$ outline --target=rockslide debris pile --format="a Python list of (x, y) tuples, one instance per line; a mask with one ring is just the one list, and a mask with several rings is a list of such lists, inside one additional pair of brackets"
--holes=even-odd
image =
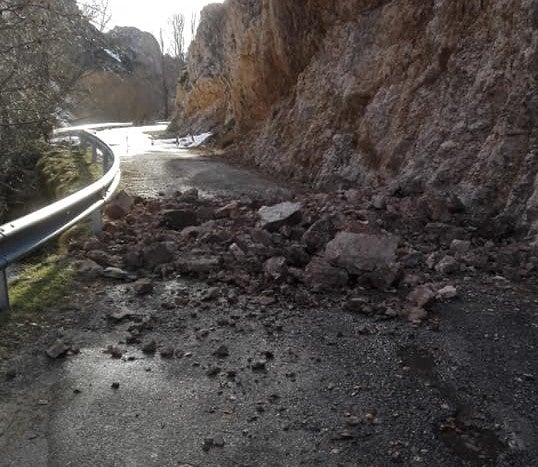
[(534, 0), (318, 0), (300, 1), (278, 0), (228, 0), (221, 4), (208, 6), (202, 14), (197, 36), (189, 51), (188, 72), (179, 86), (176, 125), (185, 132), (213, 131), (221, 134), (221, 141), (231, 155), (241, 156), (272, 172), (321, 187), (367, 187), (383, 193), (396, 187), (413, 196), (456, 194), (477, 219), (486, 220), (497, 217), (500, 223), (538, 232), (538, 86), (538, 2)]
[(232, 301), (235, 292), (256, 296), (261, 305), (270, 305), (277, 302), (285, 304), (315, 305), (319, 297), (332, 296), (348, 311), (387, 317), (403, 317), (415, 322), (427, 317), (427, 305), (435, 300), (451, 299), (457, 296), (456, 283), (460, 280), (475, 280), (479, 275), (500, 281), (536, 279), (538, 260), (535, 247), (511, 237), (489, 239), (467, 223), (462, 212), (435, 204), (431, 206), (413, 205), (398, 197), (374, 198), (362, 205), (356, 203), (359, 195), (355, 190), (341, 191), (337, 196), (320, 193), (296, 197), (290, 201), (279, 199), (277, 195), (261, 199), (200, 199), (196, 190), (189, 190), (170, 199), (135, 199), (133, 204), (123, 192), (107, 209), (110, 219), (104, 226), (104, 232), (80, 245), (73, 245), (71, 251), (78, 259), (79, 270), (83, 273), (133, 281), (135, 292), (140, 295), (152, 293), (152, 280), (180, 275), (205, 279), (209, 285), (228, 284)]

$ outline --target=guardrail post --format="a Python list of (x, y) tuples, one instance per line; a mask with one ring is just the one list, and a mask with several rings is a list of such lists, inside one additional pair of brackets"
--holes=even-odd
[(5, 269), (0, 269), (0, 310), (5, 311), (9, 311), (10, 306), (9, 303), (9, 297), (7, 279), (7, 274)]
[(101, 209), (97, 209), (97, 210), (91, 213), (90, 217), (92, 230), (94, 234), (99, 234), (102, 230), (103, 225), (102, 220)]
[(97, 159), (97, 147), (94, 143), (92, 146), (92, 163), (96, 163)]

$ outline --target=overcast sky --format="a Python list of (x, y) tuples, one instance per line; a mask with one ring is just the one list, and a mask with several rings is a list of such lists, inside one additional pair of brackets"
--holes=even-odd
[(112, 19), (109, 27), (111, 28), (117, 25), (122, 26), (134, 26), (142, 30), (150, 32), (157, 38), (158, 38), (160, 28), (166, 29), (168, 18), (175, 13), (183, 13), (186, 20), (185, 30), (187, 35), (186, 40), (186, 46), (188, 46), (190, 39), (190, 20), (191, 16), (194, 12), (198, 13), (204, 6), (210, 3), (222, 3), (222, 0), (113, 0), (109, 0), (112, 15)]

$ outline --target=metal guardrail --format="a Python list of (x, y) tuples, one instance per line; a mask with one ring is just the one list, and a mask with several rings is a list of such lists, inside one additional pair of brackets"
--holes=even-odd
[(120, 164), (119, 157), (115, 155), (109, 146), (93, 134), (83, 130), (71, 130), (67, 128), (55, 132), (55, 136), (74, 136), (79, 137), (82, 145), (92, 147), (93, 155), (93, 161), (96, 161), (98, 151), (102, 157), (104, 174), (102, 178), (81, 190), (30, 214), (0, 226), (0, 309), (5, 311), (9, 310), (9, 299), (6, 269), (8, 266), (60, 234), (85, 218), (91, 217), (94, 230), (100, 230), (101, 224), (100, 208), (112, 196), (118, 185), (120, 178)]

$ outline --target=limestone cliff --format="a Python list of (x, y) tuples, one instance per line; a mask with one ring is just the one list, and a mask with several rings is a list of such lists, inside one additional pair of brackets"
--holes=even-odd
[(84, 121), (144, 121), (164, 118), (163, 110), (164, 106), (163, 67), (167, 90), (173, 93), (179, 70), (177, 61), (168, 56), (163, 56), (158, 42), (151, 34), (132, 27), (116, 27), (104, 35), (94, 29), (88, 36), (93, 39), (84, 51), (86, 72), (71, 97), (72, 104), (71, 111), (75, 118)]
[(225, 142), (235, 142), (235, 152), (249, 157), (262, 167), (316, 185), (388, 189), (401, 196), (426, 194), (457, 195), (465, 207), (480, 220), (500, 216), (523, 227), (538, 221), (537, 137), (538, 103), (536, 84), (538, 69), (538, 0), (304, 0), (228, 0), (223, 4), (205, 8), (197, 36), (189, 51), (189, 75), (179, 92), (177, 126), (186, 131), (217, 130), (228, 133)]

